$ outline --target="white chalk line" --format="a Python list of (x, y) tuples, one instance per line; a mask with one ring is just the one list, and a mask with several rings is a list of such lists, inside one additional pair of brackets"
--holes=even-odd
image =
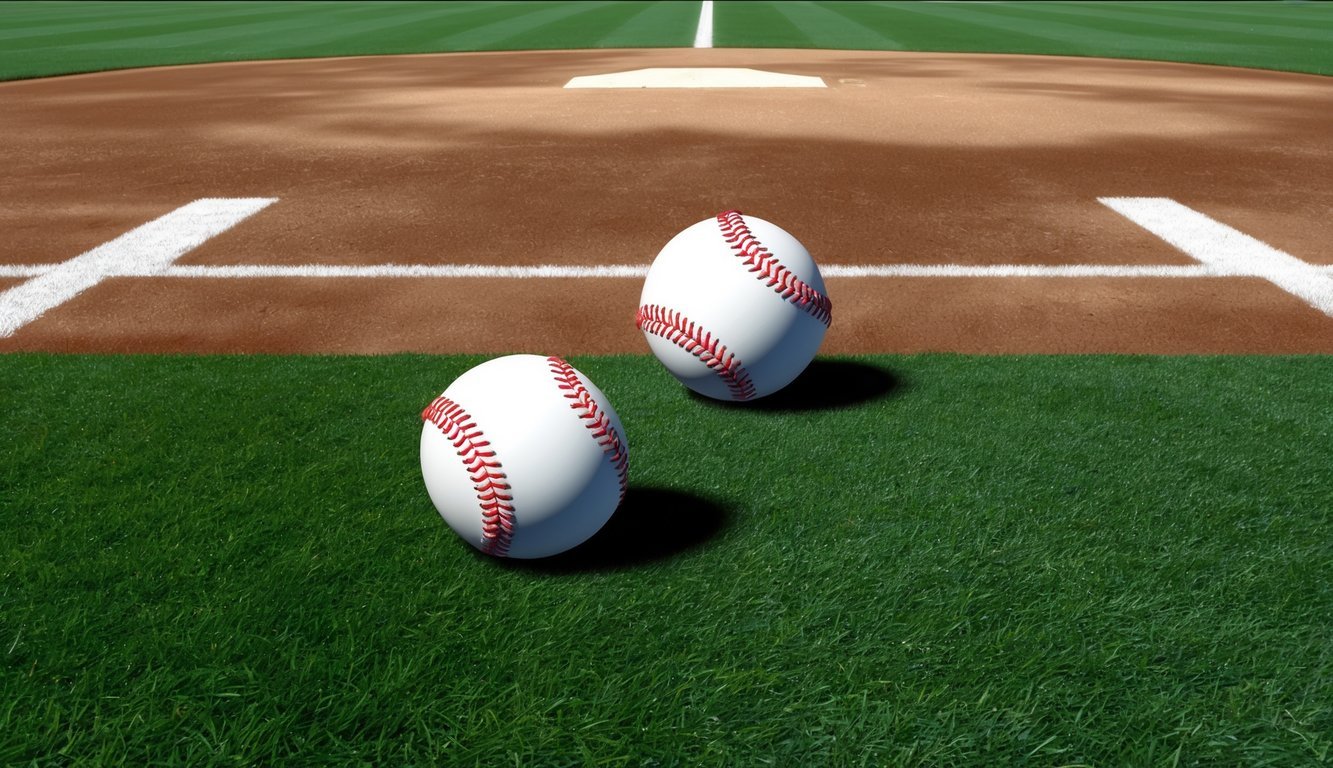
[(713, 0), (702, 0), (699, 20), (693, 47), (698, 48), (713, 48), (713, 18), (714, 4)]
[(271, 204), (275, 199), (259, 198), (229, 199), (207, 198), (188, 204), (67, 261), (51, 266), (31, 279), (0, 293), (0, 338), (11, 336), (23, 326), (109, 277), (120, 273), (153, 274), (159, 272), (180, 256)]
[[(273, 198), (209, 199), (193, 202), (68, 261), (55, 264), (0, 265), (0, 277), (28, 280), (0, 293), (0, 338), (9, 336), (24, 325), (105, 279), (116, 277), (255, 278), (644, 278), (650, 268), (645, 264), (584, 265), (390, 264), (342, 265), (320, 264), (180, 265), (173, 262), (183, 254), (275, 202)], [(1172, 278), (1251, 277), (1266, 279), (1333, 317), (1333, 265), (1309, 264), (1167, 198), (1098, 198), (1102, 203), (1202, 263), (1191, 265), (987, 265), (933, 264), (825, 265), (820, 272), (827, 278)]]
[(1333, 274), (1268, 245), (1169, 198), (1098, 198), (1100, 202), (1205, 265), (1225, 270), (1243, 271), (1266, 280), (1301, 299), (1328, 316), (1333, 317)]
[[(143, 277), (220, 279), (273, 278), (471, 278), (528, 279), (557, 278), (587, 279), (643, 278), (647, 276), (649, 265), (628, 264), (610, 265), (556, 265), (548, 264), (525, 266), (479, 264), (438, 265), (388, 264), (370, 265), (338, 265), (316, 264), (294, 265), (174, 265), (148, 270), (121, 269), (103, 272), (102, 277)], [(1220, 267), (1209, 265), (1004, 265), (916, 264), (860, 265), (831, 264), (820, 268), (821, 276), (828, 278), (1172, 278), (1264, 277), (1253, 269)], [(0, 278), (26, 278), (44, 275), (63, 265), (0, 265)], [(1311, 267), (1316, 270), (1333, 274), (1333, 265)]]

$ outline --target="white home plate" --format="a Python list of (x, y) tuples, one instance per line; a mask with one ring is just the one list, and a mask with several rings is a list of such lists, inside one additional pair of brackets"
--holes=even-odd
[(744, 68), (648, 68), (633, 71), (576, 77), (570, 80), (564, 87), (568, 89), (585, 88), (825, 88), (826, 84), (821, 77), (795, 75)]

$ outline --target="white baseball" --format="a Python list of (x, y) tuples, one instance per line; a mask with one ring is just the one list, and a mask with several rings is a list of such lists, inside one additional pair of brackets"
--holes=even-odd
[(666, 244), (651, 266), (642, 291), (637, 321), (655, 355), (684, 385), (701, 394), (721, 400), (748, 400), (776, 392), (794, 380), (814, 358), (831, 321), (831, 307), (819, 270), (810, 254), (792, 235), (768, 221), (732, 210), (684, 229)]
[(486, 554), (514, 558), (540, 558), (563, 552), (587, 540), (605, 524), (622, 500), (628, 478), (628, 447), (620, 420), (603, 393), (585, 376), (557, 356), (513, 355), (489, 360), (464, 373), (424, 410), (420, 450), (422, 473), (431, 500), (448, 525), (465, 540)]

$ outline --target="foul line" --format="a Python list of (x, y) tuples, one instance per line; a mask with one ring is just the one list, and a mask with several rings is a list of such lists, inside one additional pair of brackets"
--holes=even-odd
[(1317, 267), (1212, 219), (1169, 198), (1098, 198), (1100, 202), (1205, 265), (1265, 279), (1333, 318), (1333, 276)]
[(51, 267), (26, 282), (0, 293), (0, 338), (11, 336), (22, 326), (36, 319), (48, 310), (66, 302), (110, 276), (129, 272), (137, 274), (156, 274), (180, 256), (271, 204), (275, 199), (249, 198), (245, 199), (202, 199), (186, 205), (83, 254)]
[[(0, 277), (28, 280), (0, 293), (0, 338), (10, 336), (27, 323), (103, 281), (113, 277), (248, 278), (645, 278), (648, 264), (576, 265), (403, 264), (183, 265), (174, 263), (180, 256), (277, 201), (271, 198), (212, 198), (195, 201), (70, 260), (56, 264), (0, 265)], [(819, 270), (827, 278), (1172, 278), (1252, 277), (1265, 279), (1333, 318), (1333, 265), (1312, 265), (1229, 227), (1168, 198), (1098, 198), (1100, 202), (1200, 262), (1192, 265), (1103, 265), (829, 264)]]
[[(248, 278), (488, 278), (511, 279), (568, 278), (645, 278), (650, 266), (635, 264), (595, 265), (565, 265), (545, 264), (525, 266), (478, 264), (436, 265), (391, 264), (369, 265), (339, 265), (317, 264), (295, 265), (172, 265), (159, 268), (137, 269), (130, 266), (104, 271), (102, 277), (210, 278), (215, 279)], [(833, 264), (820, 267), (821, 276), (828, 278), (1203, 278), (1216, 277), (1264, 277), (1262, 273), (1248, 267), (1208, 265), (1018, 265), (898, 264), (864, 265)], [(27, 278), (45, 275), (62, 268), (63, 264), (0, 265), (0, 278)], [(1315, 272), (1333, 275), (1333, 266), (1306, 265)]]
[(713, 48), (713, 18), (714, 4), (713, 0), (702, 0), (699, 20), (693, 47), (698, 48)]
[[(568, 278), (644, 278), (648, 275), (649, 265), (628, 264), (579, 266), (546, 264), (526, 266), (477, 264), (438, 265), (388, 264), (372, 265), (177, 265), (173, 264), (161, 268), (139, 269), (127, 266), (102, 272), (101, 277), (204, 278), (211, 279), (260, 278), (488, 278), (511, 279)], [(828, 278), (1169, 278), (1265, 277), (1251, 268), (1208, 265), (1009, 265), (909, 264), (863, 265), (833, 264), (820, 267), (821, 276)], [(0, 265), (0, 278), (26, 278), (46, 275), (63, 267), (64, 263), (52, 265)], [(1306, 265), (1313, 271), (1333, 275), (1333, 266)]]

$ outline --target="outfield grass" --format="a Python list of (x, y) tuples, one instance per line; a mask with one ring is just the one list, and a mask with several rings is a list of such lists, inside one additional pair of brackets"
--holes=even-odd
[(808, 764), (1061, 765), (1314, 765), (1333, 756), (1333, 531), (1330, 527), (1333, 357), (882, 357), (824, 361), (770, 408), (725, 408), (686, 395), (651, 358), (575, 358), (618, 406), (632, 450), (631, 494), (606, 531), (575, 557), (517, 567), (484, 558), (453, 536), (430, 505), (417, 470), (418, 410), (479, 357), (103, 357), (7, 355), (0, 370), (0, 763), (262, 763), (688, 765)]
[(760, 46), (1046, 54), (1180, 61), (1333, 74), (1333, 4), (1274, 2), (1022, 2), (982, 3), (860, 2), (721, 2), (716, 20), (716, 43), (726, 47)]
[(61, 2), (53, 3), (0, 3), (0, 80), (138, 66), (221, 61), (449, 51), (678, 46), (691, 45), (698, 20), (698, 4), (671, 2), (308, 2)]
[[(235, 60), (479, 50), (691, 46), (700, 12), (698, 2), (349, 2), (0, 2), (0, 80), (140, 66)], [(719, 47), (812, 47), (851, 49), (1002, 52), (1121, 57), (1222, 64), (1333, 74), (1333, 6), (1327, 3), (1257, 2), (1020, 2), (977, 4), (896, 2), (723, 2), (716, 4), (715, 41)]]

